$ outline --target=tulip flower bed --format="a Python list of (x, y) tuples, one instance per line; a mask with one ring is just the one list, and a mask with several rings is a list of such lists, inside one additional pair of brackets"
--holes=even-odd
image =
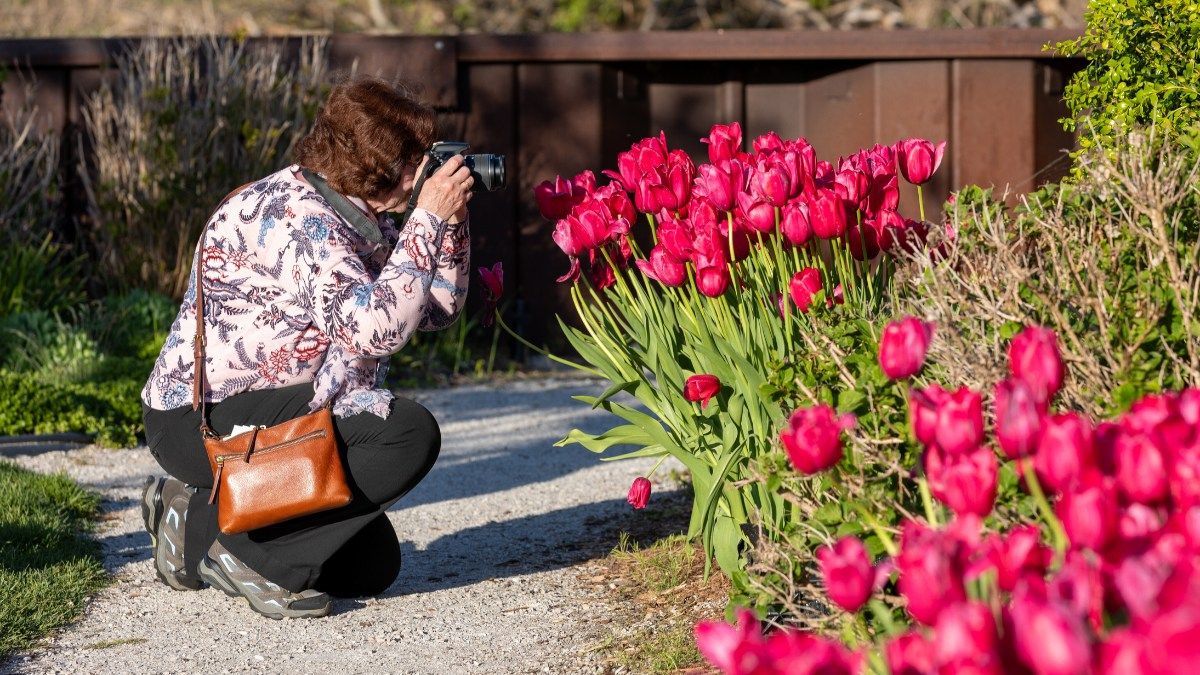
[[(904, 427), (903, 392), (890, 384), (873, 355), (879, 339), (873, 318), (883, 309), (886, 288), (904, 254), (938, 243), (925, 222), (900, 216), (898, 181), (903, 178), (920, 186), (936, 171), (945, 146), (915, 139), (861, 151), (830, 164), (803, 139), (785, 140), (770, 132), (753, 141), (754, 153), (743, 152), (739, 125), (716, 125), (706, 140), (710, 162), (696, 167), (683, 151), (669, 149), (664, 134), (640, 141), (618, 157), (618, 170), (604, 172), (612, 181), (600, 187), (593, 172), (545, 182), (534, 191), (544, 216), (555, 222), (554, 239), (569, 258), (561, 281), (569, 284), (582, 329), (559, 323), (584, 363), (551, 357), (613, 383), (602, 394), (575, 398), (616, 415), (625, 422), (599, 435), (573, 430), (559, 445), (576, 443), (601, 454), (618, 445), (635, 447), (616, 458), (673, 456), (687, 467), (695, 494), (689, 531), (739, 588), (747, 588), (745, 562), (754, 544), (747, 526), (756, 521), (767, 539), (789, 538), (809, 517), (808, 508), (840, 504), (854, 513), (813, 534), (869, 531), (858, 513), (871, 513), (884, 526), (897, 522), (904, 509), (895, 507), (895, 453), (867, 447), (847, 462), (854, 486), (839, 493), (821, 475), (806, 489), (812, 501), (790, 500), (772, 477), (789, 461), (781, 450), (780, 430), (791, 429), (783, 440), (834, 434), (854, 416), (876, 436)], [(816, 470), (838, 461), (825, 443), (792, 442), (791, 460)], [(629, 502), (638, 509), (650, 502), (648, 483), (639, 478), (630, 489)], [(621, 390), (633, 394), (649, 414), (612, 399)], [(640, 212), (652, 245), (645, 254), (637, 240)], [(825, 406), (789, 421), (787, 415), (801, 404)], [(871, 533), (870, 546), (882, 551), (882, 543)], [(911, 492), (906, 506), (919, 504)]]
[[(1200, 393), (1200, 389), (1145, 396), (1117, 419), (1096, 423), (1076, 413), (1050, 413), (1049, 404), (1063, 382), (1063, 367), (1053, 332), (1029, 327), (1014, 339), (1009, 350), (1009, 377), (995, 386), (993, 436), (1008, 465), (1022, 478), (1039, 509), (1024, 522), (1001, 530), (991, 508), (997, 485), (997, 458), (983, 434), (979, 394), (963, 388), (950, 395), (934, 385), (912, 390), (912, 433), (924, 447), (923, 469), (933, 496), (954, 514), (945, 524), (941, 506), (926, 500), (923, 517), (911, 516), (902, 525), (899, 542), (878, 560), (857, 537), (843, 537), (817, 551), (824, 593), (841, 614), (810, 617), (810, 628), (840, 626), (842, 641), (787, 627), (765, 636), (750, 610), (739, 610), (737, 626), (705, 621), (696, 627), (697, 647), (724, 673), (1002, 673), (1191, 673), (1200, 654)], [(837, 424), (818, 412), (830, 434)]]

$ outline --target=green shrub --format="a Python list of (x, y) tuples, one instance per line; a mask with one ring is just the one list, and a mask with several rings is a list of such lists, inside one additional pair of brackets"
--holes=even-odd
[(29, 375), (8, 370), (0, 370), (0, 435), (59, 433), (73, 431), (94, 435), (97, 443), (110, 447), (131, 447), (137, 445), (139, 432), (143, 429), (139, 394), (149, 370), (140, 378), (123, 378), (48, 385)]
[(1079, 131), (1081, 149), (1097, 145), (1111, 150), (1117, 147), (1128, 131), (1139, 126), (1152, 125), (1170, 135), (1187, 130), (1200, 120), (1200, 4), (1192, 0), (1091, 0), (1086, 11), (1087, 31), (1079, 39), (1058, 44), (1057, 49), (1066, 55), (1087, 57), (1089, 64), (1072, 78), (1063, 95), (1072, 115), (1062, 120), (1066, 129)]
[(99, 507), (99, 498), (62, 475), (45, 476), (22, 469), (10, 462), (0, 460), (0, 659), (29, 646), (37, 639), (81, 614), (86, 597), (103, 586), (107, 578), (96, 543), (81, 536), (80, 531), (89, 530)]
[(286, 166), (294, 143), (306, 132), (325, 93), (325, 40), (305, 39), (298, 62), (288, 61), (282, 43), (253, 44), (231, 39), (189, 38), (145, 41), (117, 59), (117, 77), (105, 83), (84, 105), (84, 126), (91, 141), (92, 166), (82, 172), (87, 188), (93, 243), (99, 253), (98, 275), (106, 282), (123, 289), (146, 288), (179, 298), (186, 287), (197, 236), (216, 204), (233, 188)]

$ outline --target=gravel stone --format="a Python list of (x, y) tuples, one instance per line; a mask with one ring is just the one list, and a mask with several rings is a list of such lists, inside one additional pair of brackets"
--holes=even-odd
[(569, 396), (603, 392), (604, 381), (559, 377), (545, 379), (403, 392), (431, 410), (442, 426), (442, 454), (429, 476), (388, 512), (401, 540), (405, 565), (390, 590), (375, 598), (337, 601), (329, 618), (273, 621), (253, 613), (245, 603), (213, 589), (178, 593), (154, 578), (148, 534), (141, 527), (139, 504), (141, 482), (147, 474), (163, 472), (145, 447), (115, 451), (94, 446), (13, 456), (25, 468), (46, 472), (62, 471), (103, 495), (102, 513), (95, 532), (114, 583), (90, 601), (81, 620), (0, 665), (0, 672), (57, 673), (308, 672), (319, 673), (591, 673), (605, 670), (596, 650), (597, 604), (577, 578), (581, 565), (608, 552), (616, 542), (610, 525), (636, 516), (623, 499), (633, 478), (653, 466), (653, 458), (605, 464), (580, 446), (553, 447), (574, 426), (597, 434), (619, 420), (605, 411), (594, 411)]

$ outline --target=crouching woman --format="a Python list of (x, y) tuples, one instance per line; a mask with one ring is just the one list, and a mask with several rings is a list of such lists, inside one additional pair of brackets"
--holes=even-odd
[(377, 79), (358, 78), (333, 87), (309, 134), (296, 146), (295, 163), (236, 190), (217, 207), (201, 233), (195, 261), (203, 278), (204, 386), (198, 393), (209, 404), (210, 424), (218, 435), (229, 435), (236, 425), (275, 425), (332, 403), (336, 440), (352, 495), (349, 505), (235, 535), (219, 533), (216, 504), (208, 504), (213, 478), (201, 437), (193, 351), (197, 321), (195, 274), (141, 397), (149, 450), (168, 475), (147, 478), (142, 512), (153, 543), (153, 561), (158, 578), (176, 590), (194, 590), (209, 585), (246, 600), (255, 611), (274, 618), (324, 616), (332, 598), (379, 594), (390, 586), (400, 570), (400, 545), (385, 511), (425, 477), (440, 451), (439, 425), (425, 407), (382, 388), (388, 357), (403, 348), (415, 330), (434, 331), (447, 327), (459, 315), (467, 292), (469, 253), (467, 207), (473, 181), (460, 156), (450, 160), (426, 181), (401, 232), (390, 213), (404, 210), (425, 150), (434, 139), (434, 114), (429, 106)]

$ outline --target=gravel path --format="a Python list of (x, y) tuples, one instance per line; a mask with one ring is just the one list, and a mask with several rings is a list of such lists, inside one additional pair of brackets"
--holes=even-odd
[(0, 672), (69, 673), (199, 672), (475, 673), (600, 672), (603, 667), (592, 648), (599, 639), (595, 621), (603, 611), (601, 599), (586, 593), (573, 568), (608, 552), (615, 542), (615, 531), (638, 516), (623, 501), (630, 481), (653, 461), (602, 463), (579, 445), (556, 449), (552, 444), (574, 426), (599, 433), (617, 418), (570, 399), (571, 394), (597, 394), (605, 387), (598, 381), (558, 378), (496, 385), (476, 385), (406, 393), (432, 411), (441, 424), (444, 445), (438, 463), (425, 480), (388, 513), (405, 549), (403, 571), (388, 592), (374, 599), (336, 601), (332, 616), (318, 620), (267, 620), (219, 591), (175, 592), (156, 580), (151, 567), (148, 535), (142, 529), (138, 504), (143, 476), (162, 472), (145, 448), (115, 451), (92, 447), (14, 457), (24, 467), (48, 472), (61, 470), (104, 494), (103, 513), (96, 534), (115, 582), (90, 602), (84, 617), (37, 649), (0, 664)]

